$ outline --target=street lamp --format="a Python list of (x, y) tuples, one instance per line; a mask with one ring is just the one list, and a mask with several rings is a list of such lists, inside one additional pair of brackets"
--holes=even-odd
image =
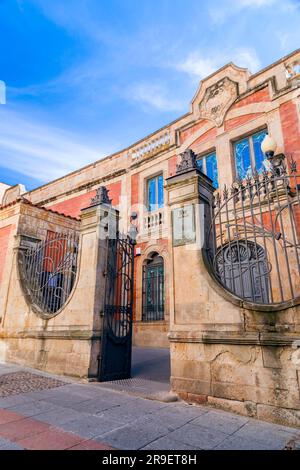
[(275, 154), (277, 148), (277, 144), (275, 140), (269, 135), (267, 134), (261, 144), (261, 149), (264, 154), (269, 162), (272, 169), (278, 176), (280, 176), (282, 172), (283, 168), (283, 160), (285, 159), (285, 155), (281, 153), (276, 155)]

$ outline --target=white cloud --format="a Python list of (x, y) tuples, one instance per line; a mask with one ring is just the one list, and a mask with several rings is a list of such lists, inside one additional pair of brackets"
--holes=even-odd
[(160, 84), (152, 84), (143, 82), (145, 83), (138, 83), (130, 87), (125, 94), (127, 99), (141, 104), (146, 111), (153, 109), (160, 111), (181, 111), (186, 108), (187, 108), (187, 104), (173, 96), (168, 96), (168, 92), (164, 86)]
[(238, 65), (238, 66), (247, 68), (253, 73), (258, 71), (262, 66), (259, 58), (255, 50), (254, 49), (242, 48), (235, 51), (233, 51), (233, 53), (231, 61)]
[(235, 3), (239, 4), (242, 7), (249, 7), (258, 8), (262, 7), (269, 6), (279, 1), (277, 0), (239, 0), (239, 1), (232, 2)]
[(176, 63), (172, 66), (178, 70), (188, 74), (192, 77), (199, 79), (205, 78), (229, 62), (233, 62), (238, 66), (248, 68), (253, 73), (259, 70), (261, 63), (259, 58), (255, 50), (251, 48), (240, 48), (226, 52), (221, 55), (218, 52), (210, 52), (209, 57), (207, 57), (207, 52), (206, 54), (198, 52), (192, 52), (181, 62)]
[(240, 12), (245, 9), (252, 9), (252, 10), (270, 7), (276, 4), (281, 7), (285, 4), (287, 5), (284, 8), (292, 6), (294, 4), (293, 0), (233, 0), (222, 0), (214, 3), (208, 10), (212, 22), (218, 24), (223, 23), (236, 14)]
[(99, 159), (103, 156), (95, 149), (81, 141), (78, 136), (45, 124), (42, 124), (30, 118), (29, 115), (8, 110), (3, 107), (0, 111), (1, 132), (0, 137), (0, 166), (4, 167), (44, 182), (49, 181), (64, 175), (84, 165)]
[(184, 59), (182, 63), (176, 65), (177, 70), (182, 71), (190, 75), (194, 75), (199, 78), (203, 78), (209, 75), (215, 71), (220, 65), (218, 59), (214, 58), (206, 58), (197, 52), (192, 52)]

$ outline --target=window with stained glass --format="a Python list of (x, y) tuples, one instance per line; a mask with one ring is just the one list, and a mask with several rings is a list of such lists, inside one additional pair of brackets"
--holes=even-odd
[(235, 143), (234, 146), (235, 163), (236, 167), (236, 173), (239, 179), (244, 180), (248, 175), (251, 176), (255, 171), (261, 173), (263, 170), (265, 157), (261, 149), (261, 144), (267, 134), (267, 130), (263, 130), (256, 133)]
[(197, 160), (197, 162), (199, 169), (211, 179), (215, 188), (218, 188), (218, 168), (216, 154), (215, 152), (214, 152), (204, 156)]
[(155, 211), (164, 206), (164, 184), (163, 175), (159, 175), (155, 177), (148, 180), (148, 187), (147, 192), (148, 196), (148, 200), (147, 202), (149, 211)]

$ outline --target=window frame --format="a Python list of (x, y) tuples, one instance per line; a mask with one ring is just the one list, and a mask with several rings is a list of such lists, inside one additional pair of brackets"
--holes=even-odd
[(233, 163), (235, 179), (239, 178), (237, 166), (236, 161), (236, 145), (246, 139), (248, 139), (249, 142), (250, 156), (251, 167), (252, 173), (256, 170), (256, 166), (254, 146), (252, 137), (259, 133), (265, 131), (267, 135), (268, 133), (269, 135), (269, 130), (267, 124), (264, 124), (264, 125), (257, 128), (248, 132), (241, 136), (239, 136), (231, 141), (231, 146), (233, 158)]
[(197, 162), (201, 160), (203, 162), (202, 165), (203, 170), (199, 170), (202, 171), (206, 176), (210, 177), (207, 175), (207, 171), (206, 160), (207, 158), (213, 155), (215, 155), (217, 164), (218, 178), (218, 187), (214, 189), (218, 189), (220, 187), (219, 180), (219, 168), (217, 155), (216, 148), (212, 148), (212, 149), (205, 152), (197, 155)]
[[(147, 212), (150, 213), (157, 211), (164, 208), (165, 202), (164, 180), (164, 173), (165, 172), (161, 171), (159, 172), (146, 178), (145, 191), (145, 200), (146, 204), (145, 205), (147, 209)], [(153, 209), (150, 208), (149, 193), (149, 185), (150, 181), (156, 179), (156, 184), (157, 200), (155, 204), (155, 208)], [(158, 190), (159, 186), (158, 185), (159, 177), (162, 177), (163, 181), (163, 189), (162, 187), (163, 193), (163, 204), (160, 208), (159, 206), (158, 201), (158, 196), (159, 192)]]

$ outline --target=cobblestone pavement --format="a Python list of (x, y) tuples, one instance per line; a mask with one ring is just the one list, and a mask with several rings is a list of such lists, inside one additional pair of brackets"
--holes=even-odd
[[(255, 420), (203, 406), (191, 406), (180, 402), (174, 403), (164, 403), (159, 401), (149, 400), (118, 391), (104, 389), (96, 384), (84, 384), (15, 366), (0, 363), (0, 377), (22, 372), (23, 379), (28, 374), (37, 375), (36, 381), (31, 377), (33, 382), (43, 385), (42, 389), (32, 389), (21, 394), (22, 384), (18, 385), (18, 392), (0, 399), (0, 449), (85, 449), (103, 449), (184, 450), (211, 449), (283, 449), (286, 444), (299, 436), (300, 430), (263, 422)], [(43, 387), (45, 383), (61, 384), (52, 388)], [(46, 382), (48, 377), (53, 382)]]
[(22, 371), (17, 371), (15, 372), (11, 372), (0, 376), (0, 398), (16, 395), (33, 391), (56, 388), (65, 385), (63, 381), (49, 377), (44, 376)]

